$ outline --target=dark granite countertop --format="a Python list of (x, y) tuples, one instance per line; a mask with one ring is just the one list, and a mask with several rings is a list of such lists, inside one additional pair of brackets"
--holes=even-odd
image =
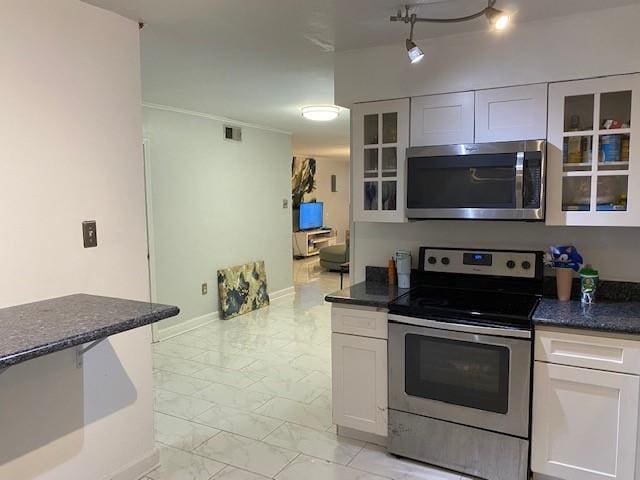
[(381, 308), (387, 308), (389, 303), (401, 296), (409, 291), (409, 289), (400, 289), (396, 286), (391, 286), (385, 283), (368, 281), (358, 283), (326, 296), (325, 300), (329, 302), (366, 306)]
[[(549, 326), (615, 333), (640, 334), (640, 301), (636, 301), (639, 297), (640, 287), (638, 283), (603, 281), (598, 288), (598, 302), (589, 306), (583, 306), (580, 301), (561, 302), (554, 298), (545, 298), (555, 293), (555, 283), (545, 289), (545, 295), (534, 313), (533, 320), (534, 326)], [(388, 304), (409, 291), (409, 289), (399, 289), (386, 283), (386, 268), (378, 267), (367, 267), (366, 274), (367, 280), (326, 296), (327, 302), (384, 308), (388, 308)], [(579, 295), (579, 283), (575, 282), (575, 291), (574, 298)]]
[(177, 315), (179, 311), (178, 307), (122, 299), (81, 294), (78, 294), (0, 309), (0, 369), (48, 354), (146, 325)]
[(561, 302), (557, 299), (542, 299), (533, 316), (534, 326), (546, 326), (571, 328), (614, 333), (640, 334), (640, 302), (619, 302), (603, 301), (589, 305), (582, 305), (580, 301)]

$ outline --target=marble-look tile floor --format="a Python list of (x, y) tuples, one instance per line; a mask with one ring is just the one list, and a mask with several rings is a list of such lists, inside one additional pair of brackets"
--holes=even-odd
[(295, 261), (294, 281), (296, 288), (295, 295), (274, 300), (268, 308), (226, 321), (218, 321), (154, 345), (155, 419), (156, 439), (161, 455), (162, 466), (148, 474), (148, 479), (157, 480), (385, 480), (461, 480), (460, 476), (391, 456), (380, 447), (336, 436), (331, 416), (330, 325), (330, 305), (323, 301), (324, 295), (339, 288), (339, 275), (321, 271), (316, 259)]

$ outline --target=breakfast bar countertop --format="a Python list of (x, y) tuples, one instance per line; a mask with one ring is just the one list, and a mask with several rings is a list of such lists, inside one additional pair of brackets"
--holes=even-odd
[(178, 307), (123, 299), (83, 294), (76, 294), (57, 298), (0, 309), (0, 370), (28, 360), (89, 342), (100, 340), (112, 335), (143, 326), (177, 315), (179, 311)]

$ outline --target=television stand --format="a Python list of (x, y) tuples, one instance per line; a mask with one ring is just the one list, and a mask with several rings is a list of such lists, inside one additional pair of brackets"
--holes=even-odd
[(321, 248), (336, 244), (337, 236), (330, 228), (321, 228), (317, 229), (294, 232), (293, 235), (293, 253), (294, 257), (299, 258), (309, 257), (314, 255), (318, 255)]

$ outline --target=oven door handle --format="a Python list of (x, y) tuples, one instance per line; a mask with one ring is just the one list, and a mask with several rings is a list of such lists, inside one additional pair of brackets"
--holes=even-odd
[(430, 328), (474, 334), (498, 336), (503, 337), (513, 337), (517, 338), (530, 339), (532, 335), (530, 330), (526, 330), (504, 327), (486, 327), (484, 326), (445, 322), (434, 320), (410, 317), (393, 314), (388, 314), (388, 320), (392, 322)]

